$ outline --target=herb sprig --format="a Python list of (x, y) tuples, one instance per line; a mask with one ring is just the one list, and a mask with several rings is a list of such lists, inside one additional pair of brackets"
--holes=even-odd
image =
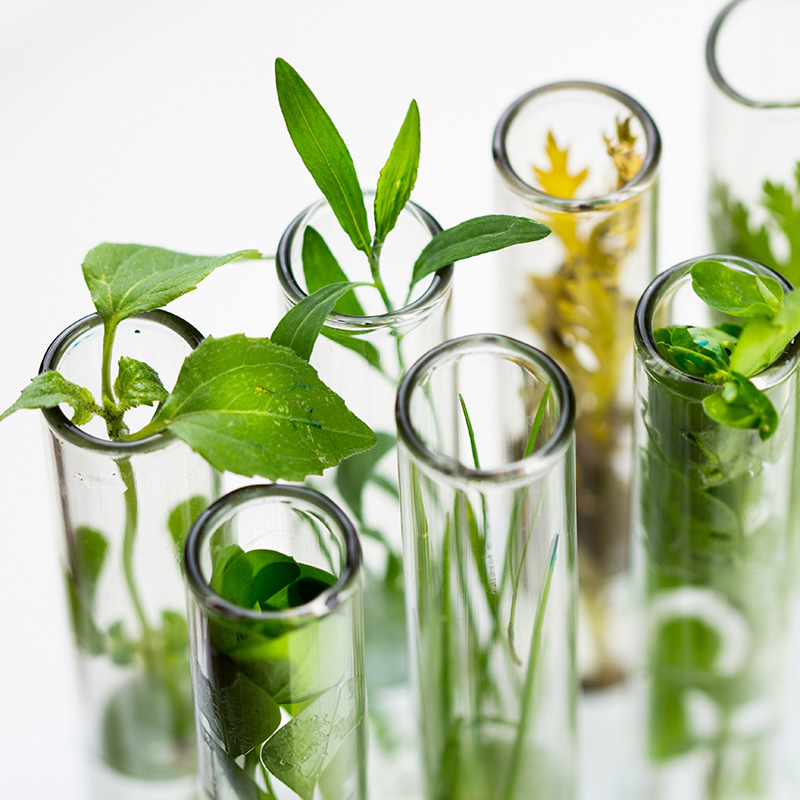
[(800, 330), (800, 293), (796, 290), (786, 293), (776, 279), (743, 272), (716, 260), (703, 260), (691, 268), (692, 284), (694, 291), (707, 305), (727, 315), (743, 319), (742, 324), (726, 322), (709, 328), (686, 325), (661, 328), (653, 331), (658, 350), (668, 363), (685, 374), (722, 388), (702, 399), (706, 415), (716, 421), (730, 426), (757, 430), (761, 439), (766, 440), (776, 432), (779, 422), (778, 415), (770, 400), (750, 379), (774, 363)]
[[(279, 102), (290, 137), (304, 164), (328, 202), (340, 225), (357, 250), (364, 253), (368, 261), (373, 287), (379, 292), (387, 313), (395, 309), (380, 271), (381, 253), (387, 237), (394, 228), (402, 211), (408, 202), (416, 181), (421, 147), (420, 118), (416, 101), (412, 100), (388, 158), (379, 175), (373, 203), (373, 227), (371, 231), (362, 190), (349, 150), (330, 117), (307, 85), (291, 65), (279, 57), (275, 63), (276, 84)], [(425, 277), (455, 262), (517, 244), (536, 241), (548, 235), (550, 228), (529, 218), (501, 215), (488, 215), (465, 221), (436, 235), (422, 250), (415, 262), (405, 303), (409, 302), (414, 286)], [(347, 280), (345, 273), (316, 230), (310, 226), (306, 231), (303, 247), (303, 267), (309, 289), (324, 275), (328, 283)], [(351, 299), (348, 308), (342, 303), (336, 308), (343, 313), (364, 313)]]
[[(270, 338), (249, 338), (239, 334), (217, 339), (208, 337), (186, 358), (172, 393), (167, 392), (153, 367), (124, 355), (119, 359), (116, 378), (112, 381), (112, 351), (118, 324), (135, 314), (153, 311), (191, 290), (214, 269), (235, 259), (260, 257), (255, 250), (240, 251), (219, 257), (194, 256), (142, 245), (104, 243), (88, 252), (82, 272), (103, 325), (102, 394), (99, 403), (88, 389), (74, 384), (55, 371), (42, 372), (25, 388), (16, 402), (0, 415), (0, 420), (20, 409), (51, 408), (63, 403), (73, 407), (72, 423), (83, 426), (95, 416), (103, 418), (111, 441), (137, 441), (167, 429), (181, 438), (218, 470), (229, 470), (247, 476), (259, 475), (271, 479), (301, 480), (375, 444), (375, 436), (318, 377), (308, 360), (323, 322), (338, 298), (353, 288), (353, 284), (330, 287), (313, 294), (287, 314)], [(156, 405), (153, 419), (138, 432), (130, 432), (124, 420), (126, 412), (135, 407)]]

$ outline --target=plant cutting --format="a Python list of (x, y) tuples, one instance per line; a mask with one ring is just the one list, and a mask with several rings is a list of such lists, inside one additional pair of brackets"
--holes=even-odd
[(200, 516), (185, 542), (192, 640), (193, 677), (201, 738), (201, 781), (209, 800), (366, 799), (365, 766), (365, 700), (359, 542), (352, 524), (327, 498), (307, 488), (271, 485), (247, 487), (223, 497)]
[[(775, 743), (779, 717), (783, 643), (786, 637), (787, 565), (796, 406), (797, 335), (800, 330), (800, 295), (756, 262), (727, 257), (689, 262), (660, 275), (641, 299), (636, 316), (636, 513), (645, 621), (649, 787), (663, 792), (677, 781), (695, 797), (713, 800), (773, 797), (776, 790)], [(670, 316), (685, 308), (689, 287), (706, 305), (707, 313), (692, 324)]]
[[(318, 377), (306, 360), (321, 325), (314, 311), (335, 303), (336, 292), (319, 295), (292, 310), (271, 339), (252, 339), (240, 335), (204, 340), (194, 329), (158, 307), (188, 291), (215, 268), (238, 257), (257, 257), (253, 250), (216, 257), (199, 257), (146, 246), (103, 244), (89, 252), (82, 268), (98, 313), (70, 327), (48, 351), (44, 367), (65, 365), (64, 373), (46, 367), (0, 418), (24, 408), (44, 408), (58, 471), (66, 536), (65, 571), (72, 624), (86, 679), (91, 734), (102, 761), (120, 774), (147, 780), (170, 780), (192, 772), (194, 727), (188, 666), (187, 636), (177, 555), (192, 519), (219, 493), (217, 471), (299, 480), (375, 443), (373, 434)], [(149, 354), (178, 373), (174, 389), (169, 393), (152, 363), (131, 356), (153, 341)], [(61, 403), (73, 407), (71, 423), (59, 410)], [(71, 372), (81, 375), (88, 385), (71, 380)]]
[(500, 180), (500, 209), (527, 214), (546, 223), (553, 232), (543, 247), (529, 253), (509, 252), (506, 258), (512, 273), (504, 294), (504, 312), (513, 319), (518, 336), (540, 347), (563, 366), (575, 389), (578, 406), (576, 429), (577, 509), (581, 591), (579, 614), (579, 666), (583, 688), (598, 691), (618, 684), (626, 675), (628, 614), (626, 574), (628, 538), (629, 441), (632, 416), (629, 387), (632, 319), (635, 301), (655, 273), (656, 200), (660, 137), (648, 112), (632, 98), (606, 85), (574, 80), (539, 87), (518, 98), (502, 115), (495, 129), (493, 153)]
[(392, 415), (396, 386), (410, 363), (448, 336), (447, 313), (453, 262), (515, 244), (540, 239), (549, 232), (545, 225), (524, 218), (496, 215), (474, 219), (443, 231), (431, 216), (409, 199), (415, 185), (420, 155), (420, 116), (416, 102), (412, 100), (373, 192), (364, 190), (347, 147), (331, 119), (307, 85), (291, 66), (279, 58), (275, 66), (278, 97), (291, 140), (325, 198), (301, 214), (286, 231), (277, 252), (278, 273), (289, 304), (299, 302), (308, 291), (349, 279), (365, 284), (339, 301), (325, 323), (316, 361), (327, 382), (342, 393), (377, 433), (378, 443), (373, 450), (343, 462), (325, 485), (325, 491), (338, 498), (353, 516), (365, 541), (367, 661), (371, 713), (376, 740), (371, 744), (371, 787), (384, 797), (414, 794), (413, 776), (400, 777), (398, 769), (412, 760), (399, 754), (412, 743), (403, 726), (411, 730), (410, 706), (405, 647), (402, 566), (395, 454), (396, 439)]
[(438, 347), (414, 365), (399, 387), (397, 407), (406, 578), (426, 778), (425, 796), (431, 800), (481, 798), (512, 800), (537, 796), (566, 799), (574, 797), (574, 704), (577, 687), (574, 669), (574, 558), (573, 407), (570, 387), (559, 368), (544, 355), (514, 340), (487, 335), (458, 339)]

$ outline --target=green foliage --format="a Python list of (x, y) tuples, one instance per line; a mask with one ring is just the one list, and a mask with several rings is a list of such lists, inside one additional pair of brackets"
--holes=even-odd
[(141, 437), (165, 428), (178, 435), (219, 470), (228, 470), (244, 475), (258, 474), (269, 479), (301, 480), (309, 474), (318, 474), (344, 457), (365, 450), (374, 444), (375, 437), (371, 430), (346, 408), (344, 401), (321, 382), (313, 368), (293, 351), (264, 339), (252, 339), (238, 334), (219, 339), (207, 338), (186, 359), (172, 393), (151, 423), (136, 436)]
[(86, 389), (68, 381), (55, 371), (46, 371), (36, 376), (22, 392), (17, 401), (0, 415), (0, 420), (4, 419), (12, 413), (22, 409), (50, 408), (63, 403), (71, 405), (74, 411), (72, 421), (75, 425), (82, 425), (89, 421), (99, 409), (91, 393)]
[[(720, 251), (748, 257), (765, 264), (781, 273), (796, 287), (800, 282), (800, 161), (794, 167), (794, 187), (765, 180), (762, 186), (761, 206), (767, 213), (767, 220), (756, 227), (751, 221), (752, 213), (741, 201), (731, 196), (728, 185), (716, 181), (712, 188), (712, 202), (711, 225), (715, 247)], [(780, 258), (773, 243), (773, 237), (783, 240), (787, 253), (785, 257)]]
[[(379, 175), (373, 206), (375, 233), (370, 235), (362, 192), (349, 151), (331, 119), (307, 85), (287, 62), (279, 58), (275, 64), (278, 99), (290, 137), (304, 164), (327, 200), (341, 226), (356, 247), (367, 256), (374, 286), (380, 292), (387, 311), (394, 310), (380, 274), (380, 254), (386, 239), (409, 200), (417, 175), (420, 153), (420, 120), (416, 102), (412, 101), (385, 165)], [(530, 219), (494, 215), (470, 220), (439, 234), (425, 247), (415, 265), (409, 287), (409, 296), (414, 285), (424, 277), (454, 262), (524, 242), (536, 241), (549, 234), (549, 228)], [(323, 263), (328, 281), (346, 279), (337, 263), (314, 242), (308, 248), (304, 245), (303, 258), (313, 258), (315, 264)], [(313, 287), (309, 283), (309, 292), (319, 288), (319, 273)], [(304, 266), (305, 275), (317, 271)]]
[(696, 293), (709, 306), (727, 314), (745, 319), (742, 325), (724, 323), (712, 328), (699, 328), (691, 326), (674, 326), (653, 331), (657, 346), (664, 359), (681, 372), (714, 385), (722, 385), (721, 390), (704, 398), (703, 407), (710, 418), (729, 426), (757, 430), (762, 440), (771, 437), (778, 428), (778, 415), (769, 399), (749, 379), (773, 364), (800, 330), (800, 292), (794, 291), (784, 294), (781, 285), (773, 279), (742, 272), (718, 261), (705, 260), (691, 267), (692, 285)]
[[(339, 753), (347, 753), (363, 717), (364, 701), (363, 675), (343, 680), (337, 651), (343, 646), (339, 615), (331, 615), (320, 620), (227, 621), (213, 616), (209, 622), (213, 670), (197, 676), (197, 704), (219, 744), (216, 761), (237, 798), (261, 798), (256, 780), (259, 767), (307, 800), (312, 800), (316, 786), (326, 779), (334, 780), (333, 766)], [(336, 582), (335, 575), (295, 560), (280, 552), (263, 549), (245, 551), (233, 544), (217, 553), (210, 585), (226, 600), (247, 609), (281, 611), (305, 604)], [(274, 797), (268, 778), (266, 798)], [(243, 768), (234, 762), (244, 756)], [(320, 654), (324, 652), (326, 663), (320, 663)]]
[(168, 394), (155, 370), (147, 364), (128, 357), (122, 356), (119, 361), (119, 370), (117, 378), (114, 384), (114, 391), (117, 397), (119, 410), (123, 412), (141, 405), (150, 406), (164, 401)]

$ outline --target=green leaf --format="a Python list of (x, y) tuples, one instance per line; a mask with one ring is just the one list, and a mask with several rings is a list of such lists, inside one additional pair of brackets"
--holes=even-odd
[(356, 248), (369, 255), (371, 248), (371, 239), (362, 190), (349, 151), (332, 121), (310, 89), (296, 71), (283, 59), (277, 58), (275, 64), (276, 85), (279, 103), (290, 137), (303, 162), (330, 205), (343, 230), (347, 233)]
[(195, 674), (195, 700), (198, 710), (207, 720), (211, 730), (223, 745), (227, 753), (234, 759), (248, 752), (271, 736), (280, 723), (281, 713), (277, 704), (269, 694), (243, 674), (227, 656), (217, 653), (213, 663), (213, 679), (209, 680), (199, 669)]
[(313, 800), (314, 790), (322, 774), (339, 750), (356, 731), (363, 718), (365, 700), (363, 678), (355, 677), (325, 693), (275, 733), (262, 747), (261, 758), (265, 767), (304, 800)]
[[(800, 192), (792, 193), (783, 184), (774, 184), (767, 180), (763, 185), (764, 200), (763, 205), (772, 216), (786, 237), (789, 245), (789, 256), (786, 262), (778, 265), (778, 269), (795, 285), (800, 277)], [(800, 163), (797, 163), (794, 174), (796, 185), (800, 191)]]
[(229, 601), (244, 608), (257, 608), (280, 590), (300, 577), (300, 569), (294, 559), (276, 551), (261, 549), (247, 551), (243, 551), (237, 556), (226, 563), (219, 593)]
[(694, 265), (691, 270), (693, 290), (709, 306), (732, 316), (751, 317), (758, 315), (773, 317), (780, 311), (783, 301), (783, 290), (779, 282), (773, 278), (740, 271), (718, 261), (712, 260), (704, 260)]
[(86, 526), (79, 526), (75, 533), (69, 559), (70, 567), (66, 577), (72, 624), (78, 646), (91, 654), (100, 654), (103, 650), (103, 638), (94, 620), (94, 602), (98, 580), (109, 549), (109, 544), (105, 535), (96, 529)]
[(186, 359), (172, 393), (151, 424), (135, 435), (141, 438), (165, 427), (181, 438), (220, 471), (228, 470), (244, 476), (260, 475), (269, 479), (301, 480), (375, 444), (375, 434), (348, 409), (342, 399), (322, 383), (314, 369), (291, 350), (264, 339), (250, 339), (238, 334), (220, 339), (206, 338)]
[(709, 417), (721, 423), (735, 427), (757, 430), (761, 439), (765, 440), (774, 434), (778, 425), (778, 415), (769, 399), (744, 376), (732, 373), (720, 392), (707, 396), (703, 401), (703, 406)]
[(772, 319), (757, 317), (750, 320), (743, 328), (737, 344), (731, 355), (730, 368), (746, 377), (754, 376), (775, 362), (790, 342), (800, 331), (800, 292), (795, 290), (784, 295), (784, 304), (779, 313)]
[(357, 335), (335, 328), (326, 325), (322, 330), (322, 335), (326, 338), (347, 349), (352, 351), (366, 360), (369, 365), (382, 372), (380, 353), (376, 346)]
[(348, 282), (343, 284), (332, 284), (324, 286), (301, 300), (292, 307), (277, 324), (271, 336), (272, 343), (292, 349), (299, 357), (307, 361), (309, 360), (316, 340), (327, 318), (332, 312), (338, 300), (356, 287), (370, 284)]
[(176, 505), (168, 514), (167, 527), (175, 547), (176, 557), (180, 560), (182, 556), (183, 545), (189, 530), (197, 517), (209, 504), (209, 500), (201, 495), (194, 495)]
[(253, 250), (244, 250), (222, 256), (196, 256), (143, 245), (103, 243), (89, 251), (81, 267), (96, 309), (106, 327), (115, 327), (119, 322), (133, 314), (158, 309), (195, 288), (198, 283), (216, 268), (238, 258), (260, 258), (260, 254)]
[(424, 277), (454, 262), (517, 244), (540, 240), (550, 233), (550, 229), (543, 224), (527, 218), (502, 215), (489, 215), (466, 221), (439, 233), (423, 249), (414, 266), (411, 284), (412, 286)]
[(419, 162), (421, 141), (419, 111), (415, 100), (412, 100), (389, 157), (379, 176), (374, 202), (375, 241), (382, 244), (391, 230), (395, 227), (398, 217), (409, 200), (416, 181)]
[[(312, 226), (308, 226), (304, 232), (302, 251), (302, 263), (308, 293), (312, 294), (327, 285), (348, 282), (348, 278), (342, 269), (321, 235)], [(343, 295), (333, 309), (339, 313), (356, 316), (364, 316), (365, 312), (354, 292)]]
[(17, 401), (0, 415), (0, 421), (16, 411), (23, 409), (30, 409), (53, 408), (64, 402), (73, 408), (72, 424), (79, 426), (89, 421), (99, 410), (90, 391), (67, 380), (55, 371), (46, 371), (33, 378), (30, 384), (24, 388)]
[(150, 406), (164, 401), (168, 395), (156, 371), (149, 364), (124, 356), (119, 359), (119, 369), (117, 378), (114, 384), (114, 391), (118, 399), (118, 407), (121, 412), (141, 405)]
[(353, 456), (342, 461), (336, 471), (335, 477), (337, 489), (355, 517), (359, 522), (363, 522), (363, 494), (367, 485), (373, 478), (378, 463), (395, 447), (396, 439), (394, 435), (379, 431), (376, 435), (376, 445), (367, 452)]

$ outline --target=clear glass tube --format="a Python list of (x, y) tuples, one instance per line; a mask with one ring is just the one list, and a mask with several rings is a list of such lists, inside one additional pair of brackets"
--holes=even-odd
[(552, 233), (533, 248), (525, 244), (502, 252), (508, 277), (504, 282), (504, 318), (514, 334), (544, 350), (564, 368), (576, 393), (577, 511), (581, 590), (580, 598), (578, 660), (583, 688), (597, 690), (616, 686), (626, 673), (628, 617), (625, 580), (628, 549), (628, 502), (630, 466), (632, 344), (631, 335), (634, 303), (656, 272), (657, 177), (661, 147), (658, 130), (647, 111), (628, 95), (604, 85), (580, 80), (543, 85), (518, 98), (502, 115), (494, 132), (493, 153), (498, 175), (498, 208), (503, 212), (532, 217), (550, 226)]
[(428, 353), (410, 369), (399, 387), (396, 408), (408, 616), (428, 800), (519, 800), (536, 797), (569, 800), (575, 793), (575, 702), (576, 698), (575, 641), (576, 557), (575, 553), (574, 400), (569, 382), (558, 366), (544, 354), (516, 340), (493, 335), (477, 335), (449, 341)]
[[(696, 259), (669, 269), (656, 278), (640, 300), (635, 317), (635, 385), (634, 548), (637, 583), (636, 607), (642, 611), (637, 641), (641, 642), (639, 684), (644, 720), (642, 760), (646, 766), (639, 795), (668, 800), (735, 800), (783, 797), (777, 745), (780, 727), (787, 624), (788, 576), (787, 564), (794, 441), (797, 433), (797, 370), (800, 342), (794, 341), (774, 365), (751, 380), (769, 396), (780, 417), (778, 431), (764, 442), (756, 431), (723, 425), (706, 416), (701, 400), (718, 389), (674, 369), (662, 358), (655, 343), (654, 330), (670, 325), (708, 326), (735, 321), (706, 306), (692, 291), (690, 270)], [(775, 276), (768, 268), (743, 258), (716, 256), (739, 270)]]
[(337, 506), (320, 494), (304, 487), (274, 485), (247, 486), (225, 495), (200, 516), (188, 536), (185, 549), (193, 677), (197, 712), (201, 783), (207, 800), (247, 800), (258, 798), (281, 800), (366, 800), (366, 723), (360, 545), (353, 525)]
[[(344, 398), (349, 408), (376, 431), (379, 444), (372, 450), (348, 460), (321, 479), (308, 482), (347, 508), (361, 535), (365, 559), (366, 661), (370, 716), (370, 787), (375, 797), (385, 800), (396, 797), (404, 800), (418, 791), (419, 771), (411, 707), (402, 576), (402, 551), (396, 465), (396, 437), (393, 413), (397, 385), (408, 366), (425, 352), (447, 338), (453, 267), (441, 269), (427, 282), (422, 280), (408, 304), (403, 304), (415, 260), (425, 245), (442, 228), (426, 211), (409, 202), (381, 252), (381, 271), (389, 293), (401, 307), (387, 314), (375, 290), (363, 288), (358, 293), (367, 317), (332, 313), (310, 359), (324, 381)], [(289, 307), (307, 296), (302, 256), (304, 238), (310, 226), (320, 233), (351, 280), (370, 280), (368, 261), (345, 236), (326, 201), (319, 201), (300, 214), (285, 231), (277, 252), (278, 276)]]
[[(63, 561), (70, 615), (81, 669), (86, 723), (92, 756), (93, 797), (99, 800), (149, 797), (182, 799), (194, 797), (195, 733), (180, 555), (181, 542), (195, 516), (219, 494), (219, 475), (184, 443), (169, 434), (161, 434), (133, 443), (106, 440), (103, 422), (78, 429), (58, 407), (43, 411), (55, 465), (64, 529)], [(146, 362), (156, 369), (167, 387), (173, 384), (183, 360), (203, 337), (189, 324), (165, 311), (129, 318), (118, 327), (114, 351)], [(76, 322), (56, 338), (45, 355), (41, 370), (53, 369), (99, 396), (103, 328), (97, 315)], [(154, 409), (145, 407), (125, 415), (133, 430), (148, 420)]]
[(781, 272), (794, 285), (800, 284), (800, 239), (796, 230), (800, 211), (800, 53), (795, 42), (800, 24), (800, 6), (792, 0), (736, 0), (721, 10), (709, 31), (706, 48), (707, 69), (710, 76), (707, 107), (709, 179), (709, 219), (714, 248), (720, 252), (730, 253), (754, 259)]

